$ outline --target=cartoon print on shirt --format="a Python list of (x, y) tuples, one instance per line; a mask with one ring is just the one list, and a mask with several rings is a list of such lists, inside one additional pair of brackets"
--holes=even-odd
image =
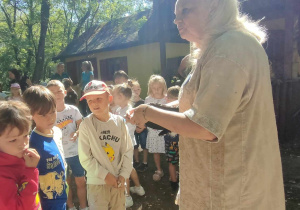
[(66, 129), (66, 126), (69, 124), (73, 123), (74, 120), (73, 119), (72, 115), (64, 117), (62, 120), (57, 121), (57, 122), (56, 126), (60, 128), (62, 130)]
[(58, 196), (61, 196), (63, 192), (64, 188), (64, 182), (63, 180), (64, 172), (61, 172), (59, 175), (56, 171), (48, 173), (45, 175), (40, 175), (39, 178), (39, 182), (41, 191), (46, 195), (48, 199), (55, 199), (57, 195)]
[(111, 163), (115, 158), (114, 153), (114, 152), (113, 148), (107, 143), (105, 141), (105, 146), (102, 147), (106, 153)]
[(22, 183), (19, 187), (18, 184), (16, 184), (19, 192), (23, 191), (26, 187), (26, 186), (28, 183), (29, 182), (26, 182)]

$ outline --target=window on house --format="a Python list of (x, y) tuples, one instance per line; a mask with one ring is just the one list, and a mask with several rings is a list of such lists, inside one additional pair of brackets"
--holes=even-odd
[(114, 73), (119, 70), (124, 70), (128, 75), (128, 67), (127, 62), (127, 58), (126, 56), (124, 57), (118, 57), (106, 59), (100, 60), (100, 70), (101, 80), (104, 81), (112, 81)]

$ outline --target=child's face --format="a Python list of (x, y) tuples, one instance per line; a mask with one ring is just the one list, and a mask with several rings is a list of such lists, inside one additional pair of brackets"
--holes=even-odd
[(113, 100), (114, 104), (120, 106), (124, 100), (124, 96), (120, 93), (116, 92), (118, 91), (113, 91), (113, 95), (112, 93), (113, 97)]
[(129, 80), (124, 77), (116, 77), (114, 81), (114, 82), (116, 85), (125, 83)]
[(136, 96), (140, 96), (141, 92), (141, 90), (140, 85), (133, 85), (132, 90), (134, 95)]
[(161, 83), (157, 82), (153, 83), (151, 86), (152, 96), (155, 98), (159, 99), (164, 97), (163, 91), (164, 91), (163, 85)]
[(59, 86), (51, 86), (47, 88), (55, 95), (55, 96), (57, 104), (63, 103), (64, 101), (64, 99), (66, 95), (66, 90), (63, 88)]
[(82, 64), (81, 68), (83, 72), (84, 71), (87, 71), (87, 67), (86, 64)]
[(86, 96), (86, 99), (89, 107), (92, 113), (96, 116), (100, 116), (100, 117), (109, 113), (109, 103), (110, 105), (109, 95), (106, 91), (105, 93), (97, 95), (92, 95)]
[(42, 132), (45, 131), (51, 130), (56, 123), (56, 117), (57, 113), (56, 110), (52, 110), (47, 113), (48, 114), (42, 115), (38, 113), (40, 112), (37, 112), (32, 115), (32, 119), (34, 120), (37, 129)]
[(9, 76), (9, 80), (10, 78), (11, 80), (15, 79), (15, 76), (12, 72), (8, 71)]
[(14, 127), (12, 130), (11, 127), (7, 127), (3, 134), (3, 135), (0, 136), (0, 151), (7, 154), (18, 157), (18, 158), (22, 158), (24, 151), (28, 148), (29, 138), (29, 134), (28, 136), (29, 130), (21, 134), (20, 135), (18, 128)]
[(18, 88), (11, 87), (10, 89), (13, 96), (20, 95), (20, 89)]

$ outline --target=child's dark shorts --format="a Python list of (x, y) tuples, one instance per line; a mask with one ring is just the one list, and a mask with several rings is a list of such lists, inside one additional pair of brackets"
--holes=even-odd
[(79, 162), (79, 157), (78, 155), (73, 157), (67, 158), (66, 157), (66, 161), (68, 166), (68, 174), (73, 174), (74, 177), (81, 177), (85, 176), (85, 171), (83, 167), (82, 168), (80, 161)]
[(134, 133), (136, 141), (136, 146), (135, 144), (134, 148), (138, 148), (140, 144), (142, 149), (146, 149), (146, 143), (148, 130), (146, 129), (145, 129), (140, 133), (136, 133), (136, 132)]
[(174, 137), (168, 134), (164, 136), (165, 144), (166, 158), (167, 162), (174, 164), (172, 165), (178, 164), (179, 160), (179, 145), (178, 147), (179, 140), (179, 136), (178, 134), (175, 136)]

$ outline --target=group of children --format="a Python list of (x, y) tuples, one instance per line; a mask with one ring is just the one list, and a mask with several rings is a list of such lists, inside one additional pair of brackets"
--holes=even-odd
[[(80, 100), (86, 100), (89, 108), (92, 113), (83, 119), (78, 107), (64, 103), (67, 93), (64, 85), (58, 80), (51, 80), (46, 87), (40, 86), (32, 86), (23, 93), (22, 102), (11, 101), (0, 102), (0, 179), (7, 187), (0, 189), (0, 206), (6, 209), (66, 209), (66, 205), (71, 210), (76, 209), (73, 203), (72, 189), (69, 188), (71, 182), (70, 173), (74, 176), (80, 205), (80, 209), (122, 209), (134, 205), (130, 193), (135, 193), (142, 196), (146, 193), (141, 185), (136, 171), (143, 172), (147, 170), (148, 165), (147, 161), (148, 151), (154, 154), (154, 161), (157, 169), (153, 175), (153, 180), (158, 181), (165, 175), (161, 167), (160, 154), (165, 152), (169, 166), (170, 180), (172, 189), (177, 190), (178, 186), (178, 177), (176, 171), (176, 165), (178, 165), (178, 135), (158, 136), (160, 131), (141, 125), (137, 126), (126, 122), (125, 116), (127, 111), (143, 103), (153, 103), (166, 104), (178, 98), (179, 86), (167, 89), (166, 83), (162, 76), (154, 75), (149, 79), (148, 88), (148, 95), (144, 101), (140, 98), (141, 88), (137, 80), (129, 80), (125, 72), (120, 71), (115, 74), (114, 80), (116, 85), (110, 87), (101, 81), (93, 80), (86, 84), (83, 91), (84, 93)], [(139, 162), (139, 145), (143, 150), (143, 162)], [(134, 186), (130, 187), (129, 177), (133, 180)], [(34, 128), (29, 136), (31, 126), (33, 120)]]

